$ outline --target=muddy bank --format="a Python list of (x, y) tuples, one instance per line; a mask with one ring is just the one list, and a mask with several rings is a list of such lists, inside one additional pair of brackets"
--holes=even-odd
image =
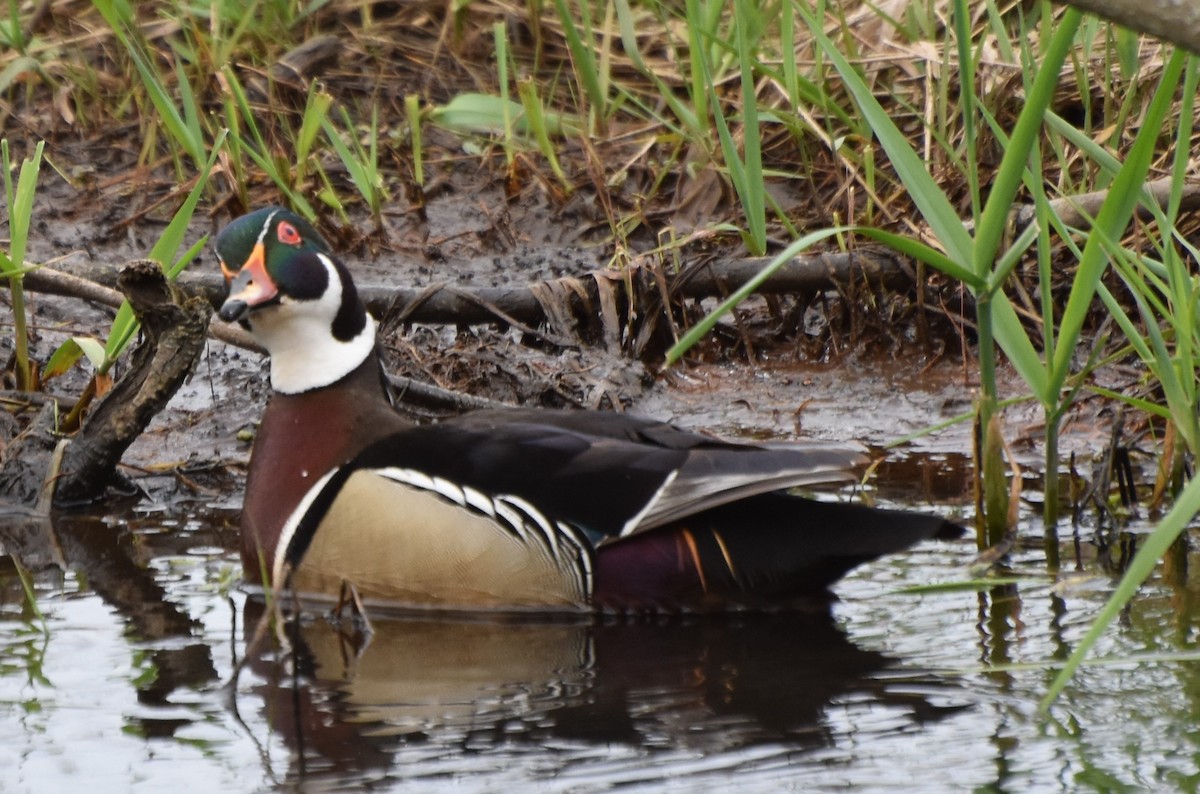
[[(814, 294), (755, 297), (722, 323), (689, 361), (662, 372), (658, 358), (630, 355), (632, 332), (614, 346), (612, 335), (570, 336), (551, 326), (504, 323), (416, 324), (406, 312), (380, 300), (385, 360), (393, 373), (441, 388), (506, 403), (630, 411), (735, 438), (855, 440), (876, 448), (971, 411), (974, 368), (961, 360), (962, 339), (949, 314), (922, 313), (912, 290), (897, 292), (869, 286), (859, 292), (831, 289)], [(488, 174), (457, 169), (431, 195), (423, 218), (399, 209), (384, 212), (382, 231), (366, 231), (370, 224), (327, 230), (358, 281), (369, 288), (426, 290), (443, 284), (473, 290), (520, 288), (603, 271), (615, 262), (612, 246), (585, 201), (554, 204), (532, 193), (507, 202)], [(156, 499), (172, 494), (196, 496), (220, 506), (236, 506), (255, 424), (267, 396), (265, 361), (260, 355), (210, 340), (186, 385), (124, 455), (121, 470)], [(31, 260), (54, 263), (85, 275), (106, 272), (148, 250), (162, 229), (161, 211), (133, 214), (110, 201), (113, 192), (133, 186), (79, 189), (46, 172), (29, 251)], [(34, 357), (43, 362), (69, 336), (104, 334), (113, 309), (70, 298), (32, 295)], [(1066, 426), (1063, 450), (1091, 454), (1108, 442), (1110, 421), (1084, 400)], [(1039, 410), (1025, 403), (1009, 409), (1009, 428), (1021, 464), (1038, 469)], [(970, 454), (970, 423), (961, 422), (912, 442), (918, 450), (957, 456)], [(689, 322), (714, 306), (716, 301), (691, 299), (671, 321), (661, 312), (658, 334), (668, 334), (670, 322)], [(48, 387), (68, 400), (82, 388), (88, 367), (80, 366)], [(220, 213), (195, 220), (185, 242), (213, 233), (227, 220)], [(682, 270), (719, 259), (716, 250), (693, 246)], [(622, 305), (621, 322), (645, 322), (653, 306)], [(211, 255), (206, 253), (191, 268), (200, 278), (215, 278)], [(935, 279), (922, 285), (928, 298), (953, 287)], [(1004, 385), (1005, 396), (1019, 396), (1024, 390), (1010, 372)], [(436, 418), (437, 411), (413, 408), (417, 419)]]

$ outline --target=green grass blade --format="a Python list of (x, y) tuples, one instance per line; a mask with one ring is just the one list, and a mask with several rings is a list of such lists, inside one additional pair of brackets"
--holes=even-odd
[[(545, 112), (533, 80), (528, 78), (524, 78), (518, 82), (518, 92), (524, 111), (524, 117), (539, 148), (565, 193), (569, 195), (575, 188), (561, 166), (554, 146), (546, 129)], [(414, 170), (421, 165), (414, 146)], [(419, 127), (414, 139), (415, 143), (419, 145)]]
[(1093, 232), (1085, 246), (1060, 323), (1057, 346), (1050, 371), (1051, 391), (1058, 392), (1069, 371), (1076, 342), (1081, 332), (1098, 283), (1108, 261), (1102, 238), (1120, 239), (1142, 194), (1142, 189), (1153, 158), (1155, 146), (1180, 79), (1187, 58), (1182, 50), (1175, 50), (1163, 69), (1160, 82), (1124, 164), (1114, 180), (1108, 196), (1093, 225)]
[(1044, 363), (1035, 348), (1008, 297), (1002, 293), (997, 293), (992, 300), (992, 319), (994, 336), (1010, 363), (1044, 406), (1055, 405), (1057, 390), (1050, 388), (1050, 381)]
[(1043, 126), (1045, 112), (1050, 107), (1058, 84), (1060, 69), (1070, 49), (1082, 15), (1077, 9), (1069, 8), (1057, 23), (1019, 117), (1009, 140), (989, 193), (988, 200), (977, 223), (973, 267), (978, 274), (991, 269), (1007, 226), (1007, 218), (1016, 194), (1022, 183), (1030, 154), (1034, 151), (1036, 140)]
[(422, 116), (420, 108), (420, 96), (416, 94), (410, 94), (405, 96), (404, 102), (411, 143), (411, 166), (414, 182), (419, 188), (424, 186), (423, 142), (422, 137)]
[[(645, 63), (639, 51), (634, 16), (628, 0), (614, 0), (619, 32), (623, 48), (636, 69), (653, 84), (657, 92), (657, 98), (661, 98), (694, 140), (706, 139), (706, 132), (703, 125), (707, 122), (707, 90), (693, 90), (693, 105), (689, 105), (684, 101), (651, 69)], [(636, 97), (630, 97), (639, 103)]]
[[(763, 176), (761, 149), (761, 131), (758, 118), (756, 86), (753, 72), (756, 38), (751, 35), (755, 6), (750, 0), (737, 0), (735, 8), (737, 53), (741, 74), (744, 166), (742, 170), (744, 183), (739, 191), (752, 252), (756, 255), (765, 255), (767, 242), (765, 186)], [(736, 158), (736, 148), (732, 153)]]
[(885, 230), (868, 227), (853, 227), (854, 232), (876, 240), (905, 255), (923, 262), (973, 288), (982, 288), (985, 284), (975, 274), (938, 250), (913, 238)]
[(500, 93), (500, 107), (502, 114), (502, 135), (501, 139), (505, 154), (507, 165), (511, 174), (514, 165), (516, 152), (513, 137), (513, 127), (514, 119), (518, 114), (513, 109), (516, 105), (510, 100), (509, 83), (509, 52), (506, 32), (507, 28), (504, 22), (493, 23), (493, 35)]
[(1111, 400), (1123, 403), (1134, 409), (1164, 420), (1171, 420), (1171, 414), (1168, 409), (1147, 399), (1140, 398), (1095, 385), (1088, 385), (1086, 391)]
[[(170, 278), (174, 277), (203, 246), (204, 240), (190, 247), (187, 255), (176, 262), (174, 258), (193, 216), (199, 199), (207, 185), (211, 171), (217, 160), (227, 132), (222, 131), (218, 137), (211, 154), (187, 197), (149, 253), (149, 258), (159, 263)], [(106, 374), (125, 349), (140, 326), (129, 304), (126, 300), (118, 310), (111, 327), (104, 348), (104, 361), (97, 369), (100, 374)]]
[(175, 255), (183, 241), (204, 187), (222, 149), (227, 133), (223, 129), (218, 135), (208, 160), (204, 164), (195, 184), (178, 211), (174, 215), (149, 253), (150, 258), (160, 263), (169, 273), (175, 262)]
[(317, 135), (321, 129), (321, 124), (326, 118), (333, 101), (332, 95), (320, 89), (315, 81), (308, 95), (299, 133), (296, 138), (296, 160), (298, 165), (306, 163), (311, 152)]
[[(980, 218), (981, 198), (979, 178), (977, 138), (977, 125), (978, 121), (974, 56), (971, 49), (971, 14), (966, 0), (955, 0), (952, 13), (955, 44), (957, 48), (959, 69), (958, 81), (962, 88), (959, 94), (963, 127), (963, 151), (966, 161), (964, 169), (971, 201), (971, 217)], [(981, 274), (988, 268), (977, 265), (972, 269)]]
[[(575, 22), (575, 17), (567, 5), (566, 0), (554, 0), (555, 8), (563, 27), (575, 73), (581, 82), (595, 118), (602, 118), (606, 112), (606, 104), (597, 62), (589, 41), (586, 45)], [(586, 1), (581, 3), (580, 15), (586, 21), (590, 21), (590, 6)]]
[[(358, 153), (351, 149), (337, 129), (329, 120), (325, 119), (321, 124), (328, 138), (351, 177), (360, 194), (369, 204), (373, 204), (371, 198), (374, 188), (372, 176), (368, 165)], [(354, 134), (352, 123), (348, 117), (344, 117), (344, 121), (349, 127), (350, 135)]]
[(1066, 686), (1090, 650), (1152, 572), (1155, 566), (1200, 510), (1200, 478), (1195, 478), (1184, 488), (1173, 507), (1153, 532), (1142, 541), (1141, 547), (1133, 558), (1120, 582), (1107, 603), (1097, 615), (1088, 631), (1076, 647), (1061, 670), (1052, 682), (1039, 707), (1044, 714)]
[(810, 32), (822, 53), (833, 63), (878, 141), (887, 154), (898, 176), (909, 192), (910, 197), (946, 251), (948, 257), (966, 266), (972, 265), (974, 243), (954, 208), (927, 169), (925, 161), (913, 150), (907, 138), (875, 97), (869, 87), (852, 65), (823, 31), (823, 20), (816, 18), (808, 8), (799, 8), (798, 12), (804, 19)]
[[(118, 5), (112, 0), (93, 0), (94, 4), (128, 53), (157, 112), (162, 123), (176, 143), (180, 145), (197, 166), (204, 162), (204, 147), (202, 139), (196, 136), (172, 98), (144, 52), (141, 43), (130, 36), (128, 28), (132, 23), (130, 8), (125, 4)], [(199, 126), (197, 118), (195, 129)]]
[(985, 289), (990, 292), (998, 291), (1016, 266), (1022, 259), (1026, 251), (1039, 235), (1039, 226), (1036, 222), (1027, 226), (1007, 250), (1000, 256), (987, 280)]
[[(204, 132), (201, 126), (201, 119), (200, 112), (195, 95), (181, 62), (177, 60), (175, 69), (182, 109), (182, 123), (190, 143), (203, 158), (204, 149)], [(170, 103), (173, 108), (175, 103)], [(201, 161), (196, 160), (197, 165)]]
[(11, 162), (9, 147), (7, 138), (0, 138), (0, 168), (4, 169), (0, 176), (3, 180), (5, 194), (6, 206), (11, 209), (14, 205), (14, 189), (12, 181)]
[(1104, 171), (1114, 174), (1120, 169), (1121, 162), (1104, 147), (1080, 130), (1049, 109), (1045, 117), (1047, 125), (1050, 129), (1062, 136), (1071, 144), (1081, 150), (1088, 158), (1101, 167)]
[(7, 150), (7, 141), (5, 141), (5, 151), (2, 159), (5, 172), (9, 227), (9, 246), (7, 254), (0, 262), (4, 276), (18, 277), (27, 271), (24, 267), (25, 251), (33, 213), (33, 205), (45, 144), (42, 140), (36, 144), (32, 157), (23, 161), (19, 172), (16, 186), (14, 191), (8, 171), (9, 165)]

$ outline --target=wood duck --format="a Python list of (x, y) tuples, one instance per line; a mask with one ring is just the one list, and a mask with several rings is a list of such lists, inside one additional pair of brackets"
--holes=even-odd
[(860, 458), (859, 450), (809, 444), (770, 446), (730, 443), (659, 422), (615, 413), (519, 408), (480, 411), (429, 425), (413, 425), (392, 410), (376, 348), (376, 324), (360, 300), (350, 274), (312, 226), (290, 211), (270, 206), (234, 220), (216, 238), (216, 249), (230, 291), (218, 315), (242, 324), (269, 353), (272, 390), (252, 450), (241, 522), (242, 556), (248, 583), (292, 587), (301, 595), (331, 598), (350, 585), (362, 599), (406, 607), (460, 610), (676, 611), (771, 606), (829, 593), (827, 588), (854, 566), (928, 538), (955, 538), (962, 530), (941, 518), (816, 501), (781, 493), (784, 489), (844, 479)]

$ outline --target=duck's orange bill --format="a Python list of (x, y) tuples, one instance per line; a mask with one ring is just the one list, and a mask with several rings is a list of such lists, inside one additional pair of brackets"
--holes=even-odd
[(223, 263), (222, 268), (230, 290), (225, 303), (236, 301), (243, 303), (247, 306), (254, 306), (273, 299), (278, 295), (278, 289), (266, 270), (264, 245), (260, 242), (254, 246), (250, 255), (236, 274), (228, 270)]

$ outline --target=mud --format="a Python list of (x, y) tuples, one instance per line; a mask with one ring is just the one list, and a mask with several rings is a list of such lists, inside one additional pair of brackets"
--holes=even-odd
[[(944, 321), (921, 343), (909, 295), (872, 296), (871, 307), (852, 305), (833, 292), (813, 306), (787, 298), (751, 299), (736, 321), (725, 322), (692, 361), (661, 372), (658, 361), (640, 361), (597, 345), (548, 343), (545, 338), (496, 325), (470, 327), (386, 325), (385, 357), (392, 371), (423, 382), (508, 403), (622, 410), (663, 418), (728, 437), (778, 440), (813, 438), (861, 442), (878, 452), (892, 441), (970, 412), (975, 370), (954, 352), (962, 345)], [(424, 217), (397, 201), (384, 210), (381, 229), (362, 216), (353, 225), (323, 228), (363, 285), (422, 287), (440, 283), (492, 288), (585, 273), (609, 266), (614, 255), (599, 208), (582, 195), (559, 204), (530, 189), (507, 201), (490, 173), (458, 166), (430, 189)], [(208, 346), (189, 382), (124, 457), (123, 470), (156, 500), (173, 493), (209, 499), (218, 506), (236, 506), (255, 424), (267, 396), (265, 363), (260, 356), (213, 341)], [(36, 262), (108, 267), (146, 254), (161, 231), (172, 202), (164, 192), (173, 186), (134, 175), (106, 184), (68, 185), (54, 170), (44, 169), (28, 257)], [(34, 357), (43, 362), (70, 335), (104, 335), (113, 310), (70, 299), (32, 295)], [(1066, 426), (1063, 450), (1092, 454), (1107, 443), (1110, 422), (1084, 402)], [(1028, 404), (1009, 409), (1009, 428), (1020, 463), (1037, 469), (1040, 412)], [(970, 456), (970, 422), (963, 421), (910, 443), (924, 453)], [(215, 232), (228, 218), (220, 210), (196, 216), (185, 245)], [(86, 364), (47, 386), (51, 392), (77, 395), (86, 379)], [(1024, 390), (1010, 373), (1003, 386), (1004, 396), (1019, 396)], [(213, 268), (208, 251), (191, 268)], [(710, 252), (692, 247), (691, 256), (704, 257)], [(7, 354), (11, 338), (0, 340)]]

